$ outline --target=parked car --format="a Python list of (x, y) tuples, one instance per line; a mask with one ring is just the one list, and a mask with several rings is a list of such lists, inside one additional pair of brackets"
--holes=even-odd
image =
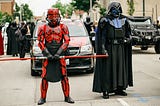
[[(82, 21), (80, 20), (63, 19), (62, 22), (63, 23), (67, 25), (69, 30), (70, 37), (70, 41), (68, 49), (69, 53), (69, 55), (73, 56), (94, 55), (94, 51), (93, 47), (89, 38), (89, 36)], [(84, 71), (90, 73), (94, 72), (93, 71), (94, 65), (94, 59), (92, 58), (77, 58), (72, 59), (66, 59), (67, 67), (67, 71), (70, 72)], [(32, 43), (32, 49), (30, 55), (32, 57), (41, 57), (43, 56), (41, 51), (39, 47), (38, 48), (37, 33), (38, 27), (41, 25), (46, 24), (46, 22), (39, 21), (36, 26), (34, 31)], [(40, 74), (42, 70), (42, 61), (44, 60), (31, 60), (31, 75), (34, 76)]]
[(155, 48), (155, 52), (158, 54), (160, 54), (160, 39), (159, 30), (158, 32), (157, 28), (155, 28), (152, 22), (152, 21), (151, 17), (147, 16), (132, 16), (128, 17), (128, 20), (131, 26), (131, 28), (132, 42), (133, 46), (140, 47), (142, 51), (143, 50), (147, 50), (148, 48), (153, 47)]

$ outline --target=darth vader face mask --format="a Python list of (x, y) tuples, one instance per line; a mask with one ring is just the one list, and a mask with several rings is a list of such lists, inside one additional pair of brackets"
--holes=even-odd
[(114, 17), (119, 17), (122, 12), (121, 4), (117, 2), (114, 2), (110, 3), (110, 4), (108, 8), (108, 14), (112, 15)]
[(120, 10), (116, 8), (112, 8), (111, 11), (111, 15), (113, 15), (115, 17), (119, 17), (120, 13)]

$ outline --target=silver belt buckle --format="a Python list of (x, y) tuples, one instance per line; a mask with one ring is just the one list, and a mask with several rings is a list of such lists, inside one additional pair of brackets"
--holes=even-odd
[(116, 40), (115, 39), (113, 43), (115, 44), (118, 44), (118, 41)]

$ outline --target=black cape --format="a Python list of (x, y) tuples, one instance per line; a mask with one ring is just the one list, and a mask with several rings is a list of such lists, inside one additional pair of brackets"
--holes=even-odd
[[(123, 87), (123, 89), (126, 89), (128, 85), (131, 86), (133, 86), (132, 67), (132, 47), (131, 42), (128, 42), (128, 43), (120, 45), (118, 45), (106, 44), (106, 48), (105, 48), (108, 52), (109, 57), (107, 59), (97, 58), (96, 61), (96, 65), (94, 73), (93, 83), (93, 87), (92, 91), (94, 92), (98, 92), (100, 93), (105, 91), (110, 92), (114, 92), (117, 88), (119, 86)], [(102, 18), (100, 18), (100, 20), (98, 24), (98, 29), (96, 33), (96, 39), (95, 43), (96, 49), (96, 54), (102, 54), (102, 36), (107, 36), (106, 30), (104, 29), (111, 30), (106, 28), (109, 24), (106, 20), (107, 18), (110, 19), (109, 17), (105, 17), (103, 21), (104, 22), (101, 22)], [(130, 29), (129, 25), (126, 20), (125, 26), (126, 30), (126, 36), (129, 36), (130, 34)], [(123, 18), (125, 17), (120, 17)]]
[(18, 54), (18, 42), (16, 38), (16, 34), (15, 33), (18, 28), (15, 26), (10, 26), (8, 30), (7, 31), (8, 40), (7, 51), (7, 55), (11, 55)]

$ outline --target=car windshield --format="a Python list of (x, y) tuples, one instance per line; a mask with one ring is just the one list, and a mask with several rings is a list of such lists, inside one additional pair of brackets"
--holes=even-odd
[(151, 25), (152, 24), (150, 19), (129, 19), (129, 23), (132, 25)]
[(62, 22), (66, 25), (68, 26), (70, 36), (87, 36), (87, 33), (85, 27), (81, 21), (79, 20), (63, 20)]
[[(87, 32), (84, 25), (82, 24), (84, 23), (79, 20), (62, 20), (62, 24), (63, 22), (66, 26), (67, 24), (67, 28), (68, 26), (70, 36), (88, 36)], [(38, 22), (35, 28), (34, 33), (35, 34), (33, 34), (35, 38), (37, 37), (38, 29), (38, 27), (46, 23), (44, 22)]]

